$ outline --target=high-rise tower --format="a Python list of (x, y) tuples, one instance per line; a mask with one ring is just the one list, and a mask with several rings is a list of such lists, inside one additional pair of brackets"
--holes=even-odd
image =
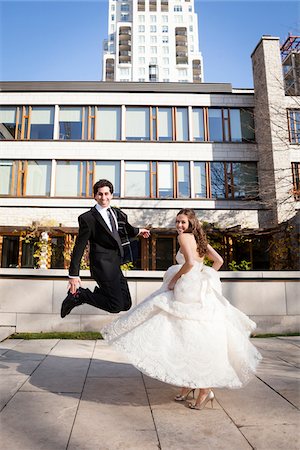
[(198, 43), (198, 22), (197, 15), (194, 11), (194, 0), (109, 0), (108, 25), (108, 38), (104, 42), (103, 69), (103, 81), (178, 82), (192, 82), (196, 83), (203, 82), (203, 63)]

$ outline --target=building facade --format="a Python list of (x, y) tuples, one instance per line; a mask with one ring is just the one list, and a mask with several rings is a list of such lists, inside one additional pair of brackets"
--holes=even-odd
[(109, 0), (108, 27), (108, 39), (104, 40), (103, 53), (103, 81), (138, 82), (190, 82), (199, 83), (203, 81), (203, 65), (202, 56), (199, 51), (198, 36), (198, 24), (197, 15), (194, 11), (194, 0)]
[(151, 228), (151, 239), (133, 242), (131, 250), (136, 269), (163, 270), (174, 261), (177, 243), (174, 223), (176, 214), (182, 207), (194, 208), (200, 220), (208, 225), (210, 239), (224, 255), (226, 269), (232, 264), (249, 263), (253, 270), (270, 269), (270, 242), (265, 237), (266, 231), (296, 218), (299, 207), (300, 161), (299, 98), (285, 95), (278, 38), (263, 37), (252, 54), (255, 90), (231, 88), (231, 84), (67, 82), (1, 82), (0, 135), (0, 267), (33, 267), (35, 260), (33, 256), (41, 231), (49, 231), (52, 254), (48, 259), (48, 267), (57, 268), (67, 267), (77, 228), (77, 216), (94, 205), (91, 186), (100, 178), (109, 178), (115, 186), (113, 205), (121, 208), (127, 213), (132, 224)]

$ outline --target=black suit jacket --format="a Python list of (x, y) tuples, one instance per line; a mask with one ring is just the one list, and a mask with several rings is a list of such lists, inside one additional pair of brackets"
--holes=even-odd
[(117, 208), (112, 208), (117, 218), (120, 238), (120, 240), (115, 239), (112, 233), (95, 206), (91, 210), (83, 214), (78, 217), (79, 227), (79, 232), (73, 250), (69, 272), (69, 276), (79, 276), (80, 263), (85, 247), (89, 241), (90, 247), (90, 269), (92, 277), (97, 281), (114, 281), (120, 272), (121, 257), (123, 253), (122, 244), (128, 238), (133, 237), (138, 235), (139, 229), (132, 226), (128, 223), (126, 214)]

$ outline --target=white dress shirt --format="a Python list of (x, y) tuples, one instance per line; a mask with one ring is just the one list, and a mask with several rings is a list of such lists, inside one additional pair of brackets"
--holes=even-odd
[[(108, 212), (107, 210), (111, 207), (102, 207), (97, 203), (95, 206), (95, 207), (104, 220), (111, 232), (112, 230), (112, 229), (110, 221), (108, 214)], [(111, 212), (116, 224), (116, 228), (118, 231), (118, 223), (115, 215), (113, 210), (111, 208)]]

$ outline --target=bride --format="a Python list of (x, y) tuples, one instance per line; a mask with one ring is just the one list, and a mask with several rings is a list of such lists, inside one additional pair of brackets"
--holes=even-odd
[[(182, 209), (176, 216), (176, 226), (180, 248), (176, 256), (177, 264), (170, 267), (165, 274), (162, 286), (142, 302), (101, 330), (104, 339), (124, 352), (135, 367), (147, 375), (173, 385), (183, 386), (180, 393), (175, 397), (175, 401), (184, 401), (199, 387), (199, 394), (195, 402), (189, 404), (189, 408), (202, 410), (209, 401), (213, 407), (214, 394), (211, 388), (238, 388), (243, 386), (254, 372), (261, 356), (249, 340), (249, 336), (256, 326), (246, 315), (234, 307), (222, 296), (220, 279), (217, 272), (223, 263), (223, 259), (208, 243), (204, 232), (193, 209)], [(213, 262), (212, 268), (204, 265), (205, 256)]]

